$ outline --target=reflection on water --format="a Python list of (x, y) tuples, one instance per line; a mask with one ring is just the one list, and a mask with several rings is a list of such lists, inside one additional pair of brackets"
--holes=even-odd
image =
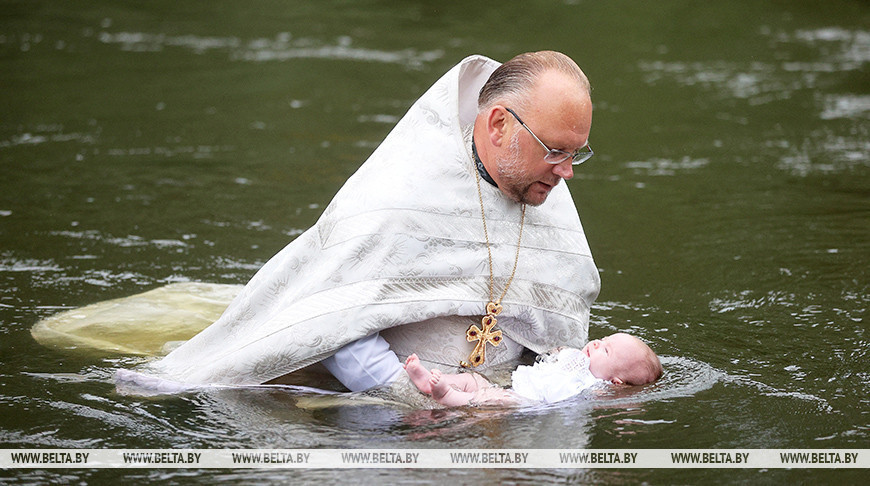
[[(822, 8), (802, 2), (549, 2), (513, 5), (400, 3), (266, 2), (259, 8), (157, 1), (145, 7), (102, 2), (66, 3), (50, 0), (35, 5), (6, 2), (0, 36), (0, 80), (4, 105), (0, 126), (0, 443), (5, 447), (446, 447), (469, 448), (867, 448), (870, 383), (865, 315), (868, 306), (870, 149), (869, 10), (859, 2), (832, 0)], [(433, 410), (379, 402), (384, 396), (326, 396), (294, 388), (208, 389), (152, 398), (121, 393), (112, 380), (113, 371), (142, 363), (136, 358), (40, 346), (29, 334), (34, 322), (59, 312), (180, 282), (245, 283), (267, 259), (314, 222), (342, 183), (373, 150), (411, 103), (441, 74), (467, 54), (482, 53), (499, 59), (537, 48), (556, 48), (576, 58), (594, 85), (596, 156), (569, 181), (604, 283), (589, 326), (592, 339), (621, 330), (640, 336), (663, 358), (666, 373), (660, 383), (639, 389), (610, 388), (596, 398), (517, 410)], [(499, 471), (449, 470), (446, 481), (540, 483), (859, 482), (858, 471)], [(68, 471), (0, 472), (0, 482), (287, 482), (284, 471)], [(429, 471), (359, 471), (347, 475), (356, 482), (427, 482)], [(293, 475), (292, 480), (338, 482), (343, 472), (316, 469)]]
[[(118, 381), (114, 374), (116, 368), (126, 369), (140, 363), (142, 359), (123, 358), (105, 361), (114, 368), (90, 367), (80, 373), (21, 373), (26, 377), (40, 382), (44, 388), (70, 387), (75, 389), (110, 388), (113, 392), (82, 392), (74, 402), (34, 400), (33, 404), (55, 408), (66, 415), (128, 430), (127, 435), (174, 441), (177, 447), (203, 447), (207, 444), (222, 447), (243, 447), (250, 440), (278, 443), (273, 447), (302, 447), (295, 442), (303, 435), (313, 435), (305, 442), (323, 447), (340, 447), (350, 431), (360, 435), (356, 438), (364, 441), (368, 432), (384, 432), (399, 426), (406, 440), (464, 440), (481, 434), (494, 423), (508, 418), (518, 425), (498, 432), (509, 442), (522, 438), (541, 444), (543, 432), (553, 443), (551, 447), (585, 448), (589, 439), (580, 433), (588, 426), (589, 412), (594, 409), (632, 410), (651, 402), (666, 402), (681, 398), (691, 398), (723, 381), (755, 387), (768, 396), (823, 400), (778, 390), (747, 378), (729, 377), (706, 364), (684, 358), (662, 356), (664, 375), (657, 383), (642, 387), (605, 386), (561, 402), (526, 406), (514, 409), (464, 407), (442, 410), (418, 392), (384, 389), (358, 393), (339, 393), (301, 386), (275, 385), (251, 386), (208, 386), (162, 392), (140, 387), (134, 382)], [(558, 434), (552, 437), (552, 429), (536, 425), (542, 420), (570, 421), (571, 438)], [(42, 444), (66, 448), (51, 435), (39, 434), (26, 438)], [(180, 422), (168, 420), (160, 410), (173, 407), (188, 418)], [(673, 423), (668, 420), (623, 419), (637, 426)], [(178, 444), (178, 433), (194, 442)]]

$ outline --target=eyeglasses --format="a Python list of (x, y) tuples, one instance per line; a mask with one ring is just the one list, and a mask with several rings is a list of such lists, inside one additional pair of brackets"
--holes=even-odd
[(590, 159), (594, 154), (589, 143), (572, 153), (547, 147), (522, 120), (511, 108), (504, 108), (514, 116), (517, 120), (535, 139), (548, 152), (544, 157), (545, 162), (555, 165), (570, 159), (572, 160), (572, 165), (578, 165)]

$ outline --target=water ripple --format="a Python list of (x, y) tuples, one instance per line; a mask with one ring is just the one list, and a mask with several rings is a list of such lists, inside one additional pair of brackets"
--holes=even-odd
[[(802, 30), (791, 33), (763, 33), (771, 38), (771, 47), (775, 51), (803, 44), (818, 50), (818, 60), (807, 61), (741, 62), (713, 61), (708, 62), (658, 61), (642, 61), (637, 64), (647, 84), (655, 85), (662, 81), (670, 81), (683, 86), (697, 86), (719, 92), (725, 98), (747, 99), (751, 105), (759, 105), (790, 98), (798, 90), (819, 88), (821, 75), (862, 70), (870, 60), (870, 33), (864, 31), (839, 28), (827, 28), (814, 30)], [(858, 98), (859, 105), (864, 106), (866, 102)], [(862, 115), (866, 113), (866, 109), (858, 108)], [(826, 110), (825, 115), (830, 117), (830, 112)]]
[(124, 51), (137, 52), (159, 52), (170, 47), (187, 49), (196, 54), (201, 54), (211, 51), (223, 51), (228, 53), (229, 59), (235, 61), (258, 62), (285, 61), (295, 59), (322, 59), (344, 61), (358, 61), (397, 64), (415, 68), (440, 59), (445, 53), (441, 50), (418, 51), (414, 49), (404, 49), (391, 51), (352, 46), (352, 39), (347, 36), (340, 36), (333, 44), (324, 44), (314, 39), (306, 38), (294, 39), (290, 33), (279, 33), (273, 38), (259, 38), (244, 40), (234, 36), (222, 37), (187, 35), (174, 36), (161, 33), (131, 32), (109, 32), (103, 31), (98, 33), (97, 38), (102, 44), (115, 45)]
[(724, 373), (703, 362), (683, 357), (665, 356), (659, 356), (664, 370), (663, 377), (653, 384), (645, 386), (639, 389), (635, 387), (609, 387), (595, 400), (601, 404), (617, 407), (624, 406), (632, 406), (642, 402), (660, 401), (678, 398), (691, 397), (710, 388), (725, 377)]

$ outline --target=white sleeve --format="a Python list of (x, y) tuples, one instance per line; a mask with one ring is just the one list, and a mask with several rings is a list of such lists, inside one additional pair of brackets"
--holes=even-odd
[(347, 344), (330, 357), (322, 360), (322, 364), (346, 387), (352, 391), (362, 391), (373, 387), (390, 383), (395, 380), (404, 369), (395, 353), (390, 349), (389, 344), (376, 333), (369, 336)]

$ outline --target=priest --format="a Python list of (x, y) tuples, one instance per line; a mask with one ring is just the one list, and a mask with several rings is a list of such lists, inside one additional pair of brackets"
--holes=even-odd
[(587, 339), (590, 306), (598, 294), (600, 280), (574, 202), (563, 179), (571, 179), (574, 166), (593, 156), (589, 143), (592, 109), (589, 82), (578, 66), (563, 53), (546, 51), (522, 54), (503, 64), (481, 56), (470, 56), (451, 69), (417, 100), (379, 147), (338, 192), (316, 224), (269, 260), (242, 290), (216, 322), (151, 366), (164, 379), (191, 384), (261, 384), (321, 361), (349, 390), (358, 391), (390, 383), (403, 375), (401, 361), (414, 352), (427, 365), (451, 371), (466, 368), (481, 372), (514, 365), (525, 349), (540, 353), (561, 345), (581, 348)]

